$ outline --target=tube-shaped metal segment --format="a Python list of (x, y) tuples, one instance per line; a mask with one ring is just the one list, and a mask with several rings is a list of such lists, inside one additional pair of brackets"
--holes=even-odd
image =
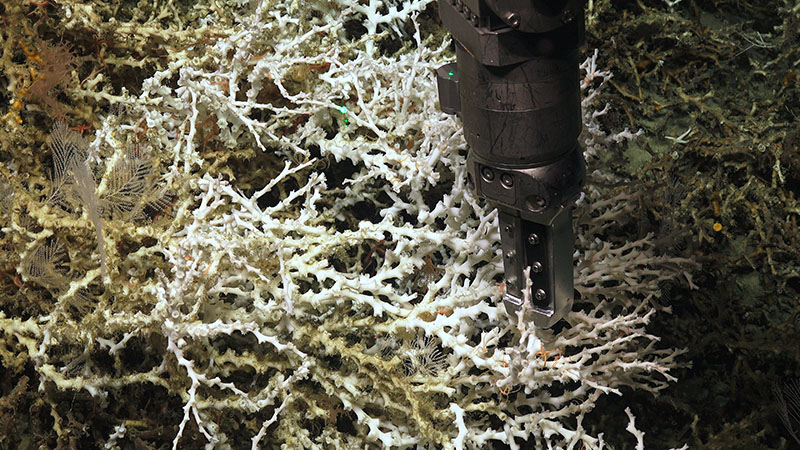
[(577, 49), (562, 55), (560, 59), (539, 57), (508, 66), (494, 67), (481, 64), (458, 43), (457, 53), (461, 114), (464, 124), (465, 136), (471, 150), (483, 159), (492, 161), (497, 164), (517, 167), (543, 164), (558, 158), (573, 148), (581, 131), (580, 96), (578, 85), (578, 56)]

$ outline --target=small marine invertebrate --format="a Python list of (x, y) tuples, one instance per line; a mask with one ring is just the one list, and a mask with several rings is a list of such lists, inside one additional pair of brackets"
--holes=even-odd
[(404, 368), (407, 375), (419, 374), (425, 376), (436, 376), (445, 366), (445, 356), (442, 352), (439, 345), (433, 337), (426, 335), (418, 337), (410, 342), (409, 348), (404, 354)]
[(800, 444), (800, 415), (800, 380), (787, 381), (782, 387), (778, 385), (773, 386), (773, 393), (778, 405), (778, 413), (787, 430), (794, 440)]
[(48, 200), (53, 203), (63, 203), (63, 188), (68, 182), (67, 174), (72, 173), (74, 183), (73, 187), (95, 229), (97, 238), (97, 251), (100, 257), (102, 274), (105, 279), (108, 272), (98, 198), (97, 197), (95, 180), (87, 160), (88, 141), (71, 129), (62, 121), (57, 121), (50, 135), (50, 140), (48, 144), (53, 154), (54, 167), (50, 194)]
[(154, 170), (154, 163), (151, 157), (143, 152), (137, 146), (128, 150), (121, 158), (117, 158), (106, 183), (101, 185), (98, 189), (102, 214), (117, 219), (130, 221), (145, 220), (148, 216), (148, 212), (158, 214), (167, 208), (172, 199), (172, 195), (158, 185), (159, 173)]
[(57, 238), (41, 245), (26, 258), (22, 266), (22, 272), (26, 280), (33, 281), (43, 286), (53, 289), (59, 289), (63, 287), (67, 284), (67, 280), (60, 265), (67, 260), (67, 254), (63, 245)]
[(37, 53), (23, 45), (27, 58), (38, 63), (38, 70), (33, 72), (34, 81), (27, 91), (27, 96), (49, 108), (51, 112), (57, 116), (63, 115), (64, 109), (57, 99), (55, 91), (59, 88), (63, 89), (70, 82), (72, 71), (76, 68), (75, 58), (66, 45), (58, 44), (52, 44), (43, 41), (41, 50)]

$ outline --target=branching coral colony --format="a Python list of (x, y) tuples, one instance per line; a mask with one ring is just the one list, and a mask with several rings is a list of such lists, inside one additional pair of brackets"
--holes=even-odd
[[(651, 237), (623, 236), (633, 194), (601, 188), (610, 176), (597, 168), (596, 155), (637, 134), (627, 130), (613, 135), (599, 128), (596, 95), (610, 75), (597, 69), (596, 54), (585, 63), (586, 157), (591, 168), (585, 196), (578, 204), (576, 287), (581, 299), (558, 334), (534, 328), (523, 318), (508, 318), (499, 302), (501, 273), (496, 217), (465, 188), (465, 147), (458, 122), (438, 111), (433, 69), (450, 58), (449, 38), (430, 21), (429, 0), (356, 4), (341, 2), (233, 2), (221, 10), (236, 12), (232, 17), (219, 16), (221, 9), (198, 3), (190, 26), (179, 21), (164, 28), (161, 15), (135, 10), (145, 25), (116, 24), (114, 29), (133, 45), (155, 37), (165, 44), (138, 96), (114, 92), (102, 73), (69, 90), (70, 97), (97, 108), (115, 105), (88, 141), (59, 124), (51, 134), (54, 165), (24, 178), (12, 161), (2, 165), (2, 246), (19, 254), (5, 257), (17, 282), (0, 310), (0, 354), (7, 372), (17, 378), (32, 368), (55, 436), (61, 445), (81, 439), (114, 448), (128, 442), (172, 443), (173, 449), (199, 437), (215, 447), (361, 448), (369, 444), (397, 448), (482, 448), (492, 442), (552, 448), (603, 448), (604, 440), (581, 426), (601, 395), (620, 395), (623, 386), (657, 392), (673, 380), (670, 370), (681, 365), (680, 350), (660, 348), (645, 327), (655, 313), (659, 281), (681, 277), (689, 283), (690, 260), (655, 255)], [(66, 1), (58, 2), (62, 30), (101, 29), (103, 9)], [(88, 392), (101, 415), (77, 419), (60, 404), (63, 390), (74, 396)], [(132, 57), (106, 58), (108, 63), (136, 65)], [(642, 440), (629, 413), (632, 439)], [(436, 32), (421, 33), (420, 22)], [(396, 52), (386, 42), (401, 42)]]

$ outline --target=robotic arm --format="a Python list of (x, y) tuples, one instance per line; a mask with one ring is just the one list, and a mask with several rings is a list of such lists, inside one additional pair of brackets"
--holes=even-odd
[(456, 41), (457, 61), (439, 68), (437, 74), (441, 110), (461, 117), (470, 151), (468, 158), (468, 185), (498, 209), (505, 277), (505, 294), (503, 299), (507, 312), (514, 316), (526, 301), (532, 306), (535, 327), (551, 327), (570, 310), (573, 298), (573, 262), (574, 240), (571, 211), (585, 178), (585, 166), (578, 137), (582, 128), (579, 81), (579, 47), (584, 41), (584, 0), (439, 0), (439, 16)]

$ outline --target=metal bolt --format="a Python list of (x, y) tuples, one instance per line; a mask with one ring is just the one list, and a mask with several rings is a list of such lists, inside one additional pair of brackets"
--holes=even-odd
[(539, 289), (535, 292), (534, 296), (536, 300), (541, 301), (545, 299), (546, 297), (546, 293), (543, 289)]
[(516, 13), (509, 13), (506, 18), (507, 23), (514, 28), (515, 28), (519, 27), (521, 21), (520, 16)]
[(495, 177), (493, 170), (489, 167), (485, 166), (481, 168), (481, 174), (484, 179), (485, 180), (489, 182), (493, 181)]
[(531, 270), (535, 273), (541, 273), (543, 269), (543, 266), (539, 261), (535, 262), (531, 265)]
[(512, 250), (510, 250), (505, 253), (505, 257), (508, 259), (513, 259), (515, 255), (515, 252)]
[(534, 194), (528, 196), (525, 201), (525, 204), (528, 209), (532, 211), (539, 211), (547, 206), (547, 199), (541, 195)]
[(537, 245), (539, 242), (539, 236), (535, 233), (531, 233), (528, 237), (528, 243), (532, 245)]
[(501, 176), (501, 182), (506, 188), (510, 188), (513, 186), (514, 182), (513, 177), (509, 174), (504, 172)]
[(567, 24), (573, 21), (574, 20), (574, 16), (571, 10), (567, 9), (562, 12), (561, 19), (562, 23)]
[(513, 227), (509, 226), (511, 225), (506, 225), (504, 228), (505, 232), (508, 233), (512, 233), (513, 231)]

